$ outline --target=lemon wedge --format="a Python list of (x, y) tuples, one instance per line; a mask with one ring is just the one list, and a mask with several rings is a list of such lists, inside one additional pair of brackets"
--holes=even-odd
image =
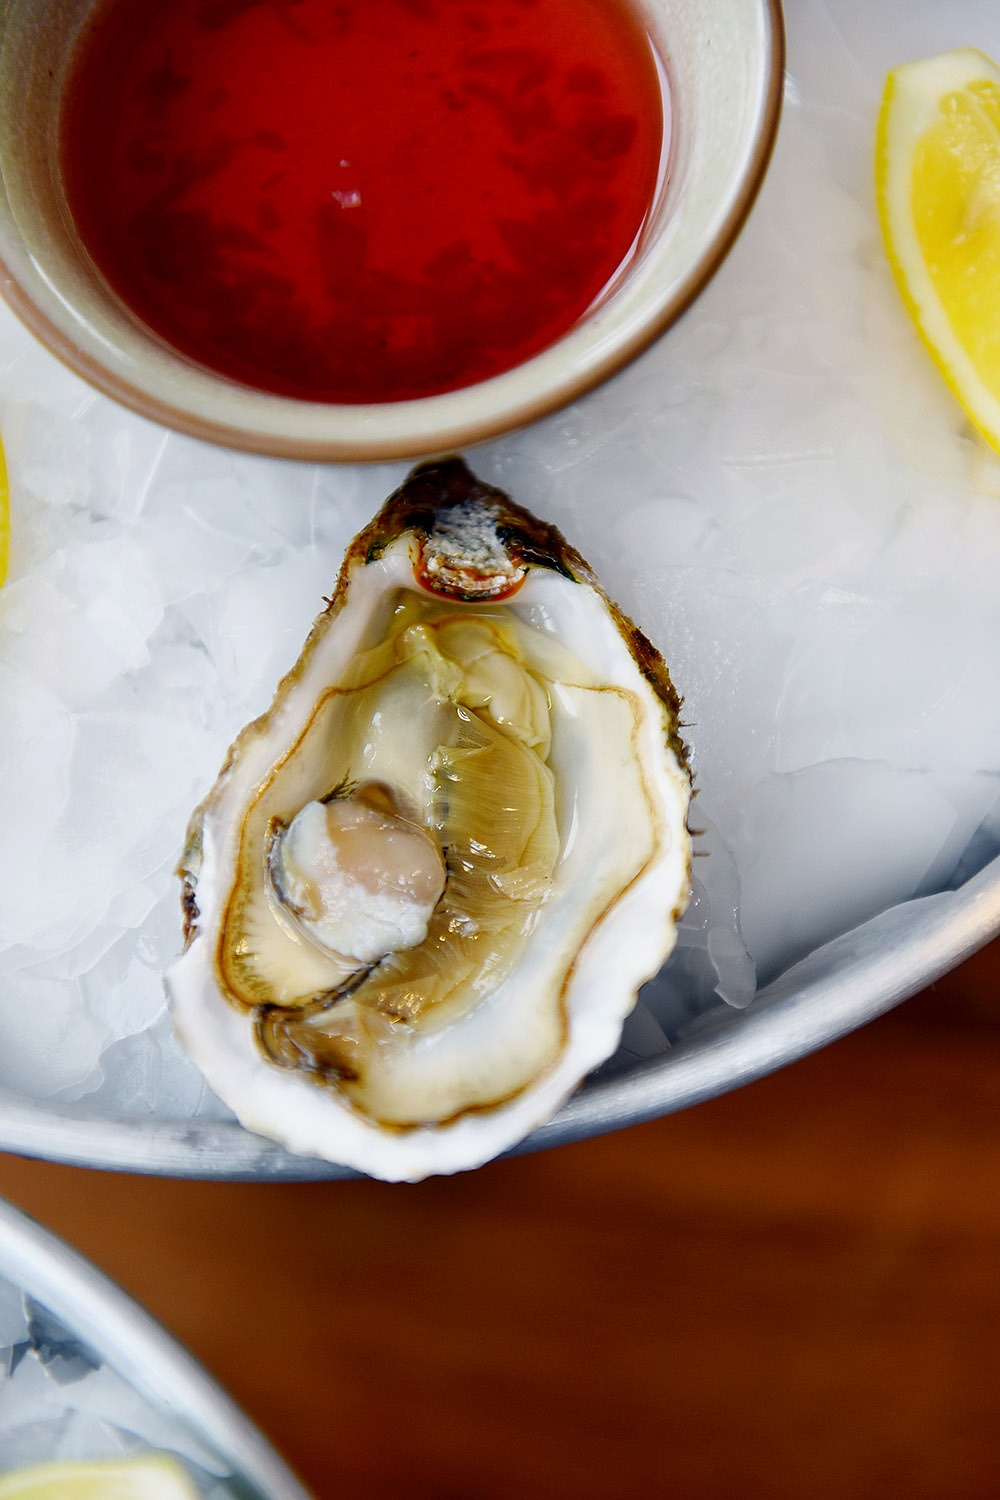
[(8, 568), (10, 523), (9, 514), (9, 486), (6, 465), (2, 443), (0, 441), (0, 587), (4, 583)]
[(182, 1466), (168, 1455), (153, 1454), (121, 1460), (90, 1462), (56, 1462), (25, 1469), (0, 1478), (0, 1500), (198, 1500), (197, 1491)]
[(1000, 68), (980, 51), (966, 47), (897, 68), (888, 75), (877, 131), (876, 178), (879, 212), (890, 261), (905, 302), (933, 357), (973, 423), (992, 446), (1000, 451)]

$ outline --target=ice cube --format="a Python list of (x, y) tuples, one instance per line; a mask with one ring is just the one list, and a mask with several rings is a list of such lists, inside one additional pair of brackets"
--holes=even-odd
[(14, 1344), (27, 1339), (27, 1326), (23, 1295), (20, 1288), (0, 1277), (0, 1349), (10, 1349)]

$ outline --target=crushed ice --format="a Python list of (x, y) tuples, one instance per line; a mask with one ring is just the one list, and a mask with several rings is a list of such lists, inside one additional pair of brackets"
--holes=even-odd
[(167, 1451), (181, 1460), (205, 1500), (224, 1500), (233, 1493), (225, 1481), (230, 1474), (226, 1464), (177, 1418), (145, 1397), (86, 1345), (48, 1309), (11, 1282), (0, 1277), (0, 1474), (45, 1462), (110, 1459), (154, 1451)]
[[(887, 67), (967, 43), (1000, 57), (1000, 17), (992, 0), (969, 0), (959, 9), (901, 0), (799, 0), (789, 7), (785, 114), (769, 177), (743, 234), (711, 286), (667, 337), (622, 376), (560, 415), (471, 453), (472, 466), (561, 527), (664, 653), (683, 698), (698, 790), (694, 895), (672, 964), (644, 992), (615, 1067), (655, 1054), (713, 1007), (748, 1005), (757, 989), (876, 912), (953, 888), (1000, 850), (1000, 696), (995, 689), (1000, 620), (1000, 460), (975, 439), (907, 321), (881, 249), (870, 177), (874, 122)], [(296, 465), (227, 452), (161, 430), (88, 390), (0, 309), (0, 416), (14, 488), (11, 580), (0, 595), (0, 1016), (4, 1031), (0, 1089), (109, 1117), (226, 1118), (172, 1040), (160, 977), (180, 944), (173, 868), (190, 811), (211, 785), (233, 735), (266, 704), (334, 582), (345, 545), (403, 476), (406, 465), (366, 468)]]

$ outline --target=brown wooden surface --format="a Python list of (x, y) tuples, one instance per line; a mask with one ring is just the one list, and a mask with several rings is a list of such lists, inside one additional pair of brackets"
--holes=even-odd
[(662, 1493), (685, 1498), (991, 1500), (1000, 1493), (1000, 945), (995, 944), (923, 995), (849, 1038), (767, 1079), (685, 1113), (608, 1137), (409, 1188), (365, 1182), (289, 1186), (204, 1184), (118, 1176), (0, 1156), (0, 1192), (83, 1251), (158, 1316), (241, 1403), (321, 1500), (484, 1500), (539, 1495), (587, 1500)]

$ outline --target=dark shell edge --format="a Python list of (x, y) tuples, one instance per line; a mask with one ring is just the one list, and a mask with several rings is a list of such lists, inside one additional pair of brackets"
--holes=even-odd
[(498, 538), (510, 557), (525, 568), (546, 568), (594, 589), (604, 602), (641, 673), (666, 708), (667, 743), (685, 774), (691, 779), (689, 748), (681, 736), (679, 721), (682, 700), (671, 679), (662, 656), (645, 635), (606, 592), (590, 565), (553, 524), (542, 521), (512, 500), (504, 491), (476, 478), (461, 457), (454, 455), (418, 464), (349, 548), (326, 613), (336, 614), (342, 606), (353, 568), (373, 561), (404, 533), (411, 532), (423, 540), (433, 536), (441, 512), (460, 504), (487, 508)]

